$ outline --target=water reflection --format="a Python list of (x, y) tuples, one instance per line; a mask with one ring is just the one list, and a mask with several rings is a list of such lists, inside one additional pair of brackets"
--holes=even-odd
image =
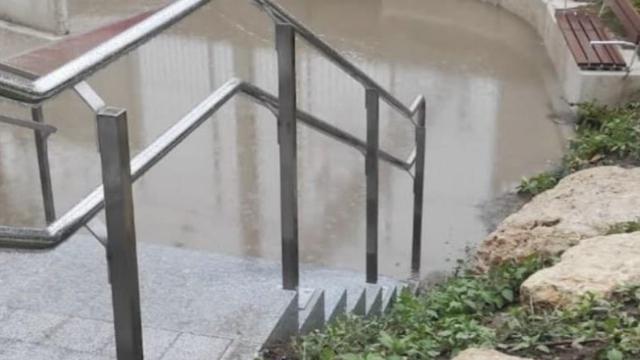
[[(427, 184), (424, 242), (424, 272), (451, 268), (450, 260), (462, 255), (466, 245), (480, 240), (487, 231), (479, 206), (510, 188), (523, 175), (542, 169), (550, 159), (559, 158), (563, 141), (559, 128), (547, 119), (550, 114), (563, 110), (553, 103), (558, 96), (554, 76), (539, 41), (523, 22), (493, 7), (471, 1), (404, 0), (291, 0), (281, 2), (390, 91), (408, 103), (420, 92), (428, 97)], [(274, 115), (239, 97), (226, 106), (186, 142), (135, 185), (137, 228), (141, 240), (227, 253), (279, 259), (280, 250), (278, 150)], [(141, 150), (188, 110), (233, 75), (251, 81), (274, 93), (277, 87), (271, 21), (246, 3), (230, 0), (214, 3), (90, 80), (110, 104), (128, 108), (133, 151)], [(364, 261), (364, 160), (359, 153), (302, 127), (299, 134), (299, 172), (301, 256), (306, 261), (362, 270)], [(100, 181), (92, 116), (72, 93), (65, 93), (45, 106), (47, 118), (61, 130), (51, 138), (52, 164), (59, 212), (66, 210)], [(299, 106), (364, 139), (364, 90), (314, 51), (300, 43), (298, 54)], [(0, 133), (0, 224), (37, 225), (42, 223), (33, 141), (29, 132), (3, 127)], [(412, 195), (410, 176), (385, 164), (381, 168), (381, 266), (384, 274), (406, 275), (410, 251)], [(414, 137), (410, 124), (383, 105), (381, 116), (382, 147), (403, 158), (412, 150)], [(106, 11), (99, 6), (70, 3), (79, 18)], [(5, 104), (3, 110), (26, 114), (26, 110)]]

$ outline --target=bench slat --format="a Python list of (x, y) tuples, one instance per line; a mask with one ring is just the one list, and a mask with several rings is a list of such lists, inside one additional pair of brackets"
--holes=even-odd
[(589, 66), (597, 66), (600, 64), (600, 60), (597, 55), (593, 48), (589, 45), (590, 41), (575, 14), (572, 14), (567, 16), (568, 21), (586, 56), (587, 60)]
[(563, 12), (558, 12), (556, 16), (557, 18), (558, 24), (564, 36), (568, 46), (575, 59), (577, 64), (581, 66), (588, 63), (587, 58), (575, 35), (571, 27), (567, 18), (567, 14)]
[(590, 16), (581, 13), (577, 13), (577, 18), (579, 23), (586, 35), (589, 41), (589, 42), (584, 45), (587, 46), (594, 51), (598, 58), (600, 63), (604, 66), (613, 66), (613, 61), (611, 57), (607, 51), (602, 45), (591, 45), (590, 42), (595, 41), (603, 40), (596, 31), (594, 26), (590, 20)]
[[(613, 66), (616, 70), (620, 70), (626, 67), (626, 62), (622, 56), (620, 51), (617, 46), (613, 45), (596, 45), (596, 47), (599, 47), (605, 50), (610, 56), (612, 60)], [(608, 37), (604, 29), (605, 29), (604, 25), (601, 20), (597, 17), (590, 16), (589, 19), (593, 25), (595, 30), (598, 34), (601, 39), (608, 39)]]

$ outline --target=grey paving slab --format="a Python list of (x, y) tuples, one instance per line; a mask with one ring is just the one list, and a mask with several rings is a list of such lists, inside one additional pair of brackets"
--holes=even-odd
[(71, 243), (65, 243), (55, 250), (46, 252), (22, 252), (0, 251), (0, 258), (4, 258), (5, 262), (0, 265), (0, 285), (3, 290), (0, 294), (0, 305), (4, 304), (10, 307), (52, 313), (73, 314), (95, 298), (108, 287), (108, 281), (104, 249), (94, 240), (87, 237), (79, 237)]
[[(246, 259), (141, 243), (139, 247), (142, 311), (144, 329), (158, 329), (150, 339), (145, 335), (148, 358), (159, 358), (181, 332), (226, 339), (241, 339), (249, 343), (264, 343), (283, 313), (295, 299), (295, 293), (282, 290), (280, 282), (281, 270), (278, 264), (250, 258)], [(0, 286), (4, 289), (0, 294), (0, 306), (21, 311), (0, 321), (9, 325), (4, 328), (9, 338), (37, 343), (54, 326), (66, 318), (77, 318), (51, 335), (43, 346), (58, 346), (69, 350), (93, 351), (102, 345), (105, 338), (109, 338), (109, 344), (98, 353), (103, 356), (112, 357), (112, 311), (104, 250), (100, 244), (86, 235), (74, 237), (53, 251), (32, 253), (0, 252)], [(25, 321), (15, 321), (15, 316), (26, 316)]]
[(0, 358), (4, 360), (62, 360), (65, 353), (66, 352), (62, 349), (31, 344), (23, 342), (15, 341), (0, 340)]
[(113, 336), (114, 327), (112, 323), (104, 321), (76, 318), (71, 318), (55, 329), (43, 342), (44, 344), (77, 351), (97, 353), (107, 345)]
[(177, 340), (162, 358), (162, 360), (183, 360), (187, 359), (192, 360), (207, 360), (220, 359), (231, 345), (232, 341), (228, 339), (223, 339), (212, 337), (187, 334), (181, 334)]
[(257, 358), (260, 350), (261, 346), (260, 344), (256, 344), (248, 343), (237, 340), (230, 344), (222, 358), (222, 360), (252, 360)]
[(5, 319), (10, 314), (10, 310), (8, 307), (4, 306), (0, 306), (0, 323), (1, 325), (1, 321)]
[[(143, 345), (145, 360), (160, 360), (163, 356), (177, 339), (180, 334), (176, 332), (149, 328), (143, 328)], [(115, 338), (112, 333), (106, 347), (99, 352), (102, 354), (114, 358), (116, 357)]]
[(23, 310), (17, 310), (10, 313), (0, 324), (0, 338), (16, 340), (32, 343), (38, 343), (44, 340), (55, 328), (63, 323), (67, 318), (58, 315), (43, 313), (34, 313)]
[[(296, 293), (282, 290), (280, 264), (253, 258), (241, 258), (155, 245), (139, 243), (139, 256), (142, 310), (145, 350), (149, 360), (171, 359), (198, 353), (200, 349), (210, 348), (215, 353), (226, 353), (225, 358), (251, 358), (260, 345), (273, 336), (276, 324), (289, 323), (279, 321), (282, 315), (298, 308)], [(51, 359), (61, 356), (91, 359), (113, 359), (115, 355), (113, 336), (111, 299), (104, 248), (95, 240), (85, 235), (77, 235), (53, 251), (30, 253), (0, 250), (0, 332), (0, 337), (33, 345), (12, 345), (14, 353), (29, 351), (39, 353), (33, 346), (42, 348), (44, 352), (51, 351)], [(301, 276), (301, 286), (325, 290), (326, 309), (331, 309), (343, 298), (344, 290), (362, 290), (364, 283), (363, 274), (348, 271), (330, 270), (304, 265)], [(382, 278), (381, 283), (396, 284), (395, 280)]]

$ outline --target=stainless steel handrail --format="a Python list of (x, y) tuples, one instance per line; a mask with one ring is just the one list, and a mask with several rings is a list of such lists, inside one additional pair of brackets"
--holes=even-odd
[[(163, 8), (153, 15), (122, 33), (114, 37), (50, 73), (34, 80), (28, 79), (8, 73), (0, 72), (0, 96), (20, 102), (36, 104), (50, 98), (82, 81), (96, 71), (114, 61), (128, 52), (136, 48), (212, 0), (179, 0)], [(336, 51), (300, 22), (290, 15), (281, 7), (270, 0), (251, 0), (256, 4), (276, 21), (292, 25), (296, 32), (309, 43), (348, 74), (366, 87), (376, 89), (381, 98), (407, 118), (413, 122), (413, 117), (416, 112), (415, 108), (410, 109), (370, 77)]]
[[(45, 214), (48, 225), (45, 229), (0, 226), (0, 247), (27, 249), (48, 249), (59, 245), (83, 226), (87, 226), (101, 209), (105, 208), (107, 237), (99, 239), (106, 247), (112, 294), (117, 357), (121, 360), (143, 360), (138, 273), (132, 183), (162, 159), (235, 95), (242, 94), (273, 112), (278, 122), (283, 289), (296, 290), (299, 285), (297, 165), (297, 121), (301, 122), (317, 131), (359, 150), (365, 157), (366, 189), (366, 279), (370, 284), (378, 281), (379, 175), (379, 160), (409, 172), (414, 167), (413, 190), (412, 272), (418, 273), (420, 264), (425, 165), (426, 101), (420, 95), (409, 108), (270, 0), (256, 0), (275, 20), (278, 67), (278, 97), (239, 79), (230, 80), (210, 95), (184, 117), (131, 160), (126, 110), (109, 107), (83, 80), (97, 70), (138, 46), (210, 0), (179, 0), (128, 30), (47, 75), (32, 81), (0, 72), (0, 96), (32, 105), (32, 119), (40, 126), (30, 126), (34, 128)], [(61, 217), (56, 217), (47, 150), (47, 136), (53, 129), (45, 126), (41, 103), (71, 86), (95, 112), (102, 171), (102, 184)], [(367, 137), (364, 141), (297, 108), (296, 55), (296, 33), (302, 37), (364, 86), (367, 129)], [(379, 103), (381, 98), (414, 123), (416, 147), (405, 162), (379, 148)], [(4, 122), (25, 126), (24, 120), (0, 118)]]
[(22, 77), (4, 72), (0, 72), (0, 96), (9, 99), (24, 103), (36, 104), (48, 99), (82, 81), (96, 71), (114, 61), (128, 52), (133, 50), (193, 12), (211, 0), (178, 0), (163, 8), (148, 18), (132, 27), (48, 74), (34, 80), (30, 80)]
[[(231, 79), (209, 96), (134, 158), (131, 162), (131, 174), (133, 181), (137, 180), (185, 139), (205, 121), (236, 94), (242, 94), (259, 104), (269, 109), (277, 116), (278, 112), (278, 98), (266, 91), (256, 86), (237, 79)], [(99, 186), (65, 214), (44, 229), (30, 228), (19, 228), (0, 226), (0, 247), (6, 247), (26, 249), (45, 249), (55, 247), (63, 242), (83, 226), (104, 207), (104, 194), (103, 187)], [(298, 110), (297, 117), (304, 124), (318, 131), (339, 141), (356, 148), (364, 153), (366, 149), (366, 143), (354, 136), (302, 110)], [(380, 159), (400, 169), (409, 170), (413, 164), (400, 159), (380, 149), (379, 153)]]
[[(335, 50), (331, 46), (314, 34), (315, 33), (298, 21), (280, 6), (271, 0), (253, 0), (251, 1), (264, 11), (277, 23), (283, 23), (291, 25), (298, 35), (299, 35), (308, 43), (317, 49), (331, 61), (366, 88), (375, 89), (383, 100), (409, 120), (415, 124), (413, 118), (416, 114), (418, 108), (414, 106), (410, 109), (401, 101), (391, 94), (383, 87), (352, 63)], [(420, 96), (413, 102), (420, 101)]]

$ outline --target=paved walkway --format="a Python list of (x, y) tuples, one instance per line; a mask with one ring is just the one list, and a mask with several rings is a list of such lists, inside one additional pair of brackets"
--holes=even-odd
[[(249, 359), (266, 339), (285, 309), (295, 299), (293, 293), (280, 290), (278, 265), (255, 259), (242, 259), (167, 247), (141, 244), (139, 248), (145, 357), (150, 360), (207, 359)], [(53, 251), (37, 253), (0, 252), (0, 356), (2, 360), (113, 359), (115, 354), (110, 295), (104, 250), (98, 242), (86, 236), (77, 236)]]

